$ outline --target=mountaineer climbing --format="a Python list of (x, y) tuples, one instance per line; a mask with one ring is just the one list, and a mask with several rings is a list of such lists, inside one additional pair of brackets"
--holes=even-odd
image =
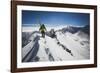
[(44, 24), (43, 24), (41, 25), (40, 26), (39, 30), (41, 33), (43, 38), (45, 38), (45, 36), (46, 28)]

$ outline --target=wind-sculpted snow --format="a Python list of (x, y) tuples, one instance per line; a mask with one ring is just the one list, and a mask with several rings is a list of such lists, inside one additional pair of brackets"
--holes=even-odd
[(40, 37), (38, 36), (36, 36), (34, 41), (32, 41), (32, 45), (33, 45), (31, 49), (22, 60), (24, 62), (29, 62), (34, 61), (36, 56), (39, 49), (39, 45), (38, 41)]

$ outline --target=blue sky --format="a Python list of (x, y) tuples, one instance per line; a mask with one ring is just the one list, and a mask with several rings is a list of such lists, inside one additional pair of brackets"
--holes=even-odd
[(50, 25), (50, 24), (54, 25), (58, 24), (62, 25), (66, 25), (70, 24), (75, 26), (79, 26), (88, 25), (90, 24), (90, 15), (87, 13), (78, 13), (64, 12), (56, 12), (42, 11), (33, 11), (23, 10), (22, 13), (22, 26), (34, 26), (34, 24), (38, 24), (39, 23), (39, 19), (41, 23), (44, 24)]

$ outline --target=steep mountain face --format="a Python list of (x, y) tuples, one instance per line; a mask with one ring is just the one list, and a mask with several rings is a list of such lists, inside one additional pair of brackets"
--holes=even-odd
[(89, 49), (90, 51), (89, 34), (89, 26), (87, 25), (83, 27), (75, 27), (71, 26), (65, 27), (56, 31), (53, 29), (50, 31), (46, 32), (46, 34), (45, 38), (41, 37), (41, 33), (39, 31), (35, 31), (29, 35), (31, 36), (29, 37), (27, 34), (26, 38), (28, 37), (30, 41), (31, 42), (27, 42), (29, 43), (25, 45), (22, 49), (22, 62), (32, 62), (47, 61), (59, 61), (74, 60), (81, 60), (90, 59), (90, 53)]
[(22, 32), (22, 47), (23, 47), (29, 43), (29, 37), (31, 36), (32, 32)]
[(60, 32), (61, 30), (64, 34), (66, 32), (75, 33), (81, 29), (81, 27), (68, 26), (66, 27), (61, 29)]
[(89, 25), (87, 25), (85, 26), (78, 31), (76, 31), (78, 32), (74, 34), (76, 35), (80, 38), (87, 39), (89, 42), (90, 36), (90, 29)]
[(80, 30), (87, 34), (90, 35), (90, 25), (87, 25), (85, 26)]

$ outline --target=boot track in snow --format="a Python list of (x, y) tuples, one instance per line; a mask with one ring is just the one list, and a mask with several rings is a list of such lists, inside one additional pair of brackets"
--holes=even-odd
[(54, 61), (54, 59), (49, 49), (46, 44), (47, 43), (46, 39), (42, 37), (45, 41), (44, 40), (45, 47), (45, 51), (48, 56), (48, 57), (50, 61)]

